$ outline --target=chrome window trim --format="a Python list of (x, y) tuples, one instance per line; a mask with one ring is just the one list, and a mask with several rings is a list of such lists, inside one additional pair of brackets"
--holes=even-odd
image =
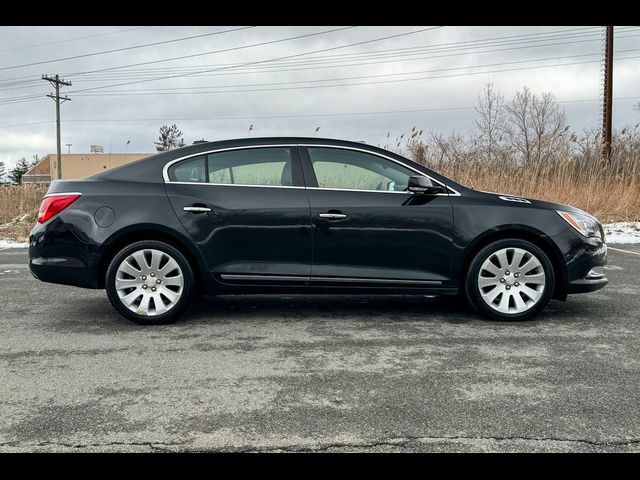
[(203, 185), (218, 186), (230, 186), (272, 188), (305, 189), (354, 192), (377, 193), (390, 193), (410, 195), (414, 193), (403, 191), (371, 190), (330, 188), (299, 186), (265, 185), (232, 184), (224, 183), (190, 182), (173, 181), (169, 179), (168, 170), (172, 165), (178, 162), (203, 155), (208, 155), (221, 152), (247, 149), (268, 148), (282, 148), (301, 147), (324, 148), (332, 148), (356, 151), (380, 157), (395, 163), (421, 175), (427, 177), (433, 182), (444, 187), (452, 193), (438, 193), (433, 196), (461, 196), (461, 194), (453, 188), (423, 172), (400, 161), (385, 155), (365, 149), (355, 147), (331, 144), (298, 143), (294, 144), (262, 144), (214, 149), (196, 153), (178, 158), (166, 163), (163, 168), (163, 177), (164, 183), (173, 184)]
[[(419, 174), (427, 177), (433, 182), (444, 187), (448, 190), (455, 193), (443, 193), (435, 194), (435, 196), (460, 196), (459, 192), (440, 181), (400, 161), (388, 156), (375, 152), (369, 150), (356, 147), (336, 145), (314, 144), (298, 144), (298, 146), (317, 148), (333, 148), (357, 151), (380, 157), (402, 166)], [(313, 187), (306, 187), (310, 189), (327, 190), (348, 191), (371, 192), (380, 193), (378, 192), (409, 194), (414, 195), (410, 192), (398, 191), (374, 190), (348, 189)]]
[(187, 185), (195, 185), (231, 187), (245, 187), (268, 188), (296, 189), (305, 189), (305, 187), (299, 186), (292, 186), (270, 185), (262, 185), (240, 184), (211, 183), (203, 182), (191, 182), (173, 181), (169, 181), (164, 183), (170, 184)]
[[(204, 151), (189, 155), (184, 156), (173, 160), (167, 163), (163, 168), (163, 178), (165, 183), (180, 184), (220, 185), (243, 186), (252, 186), (276, 188), (293, 188), (289, 186), (249, 185), (217, 183), (197, 182), (186, 182), (170, 181), (168, 174), (168, 169), (175, 163), (195, 157), (228, 151), (258, 148), (267, 148), (271, 147), (276, 148), (281, 148), (285, 147), (289, 148), (298, 146), (295, 144), (283, 144), (265, 145), (261, 144), (259, 145), (255, 145), (235, 147), (222, 148)], [(305, 188), (303, 187), (293, 187), (296, 188)]]

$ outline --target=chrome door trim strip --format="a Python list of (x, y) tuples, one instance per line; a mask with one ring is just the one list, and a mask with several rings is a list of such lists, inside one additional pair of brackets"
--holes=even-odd
[(201, 185), (229, 186), (270, 188), (307, 189), (335, 191), (365, 192), (372, 193), (394, 193), (414, 195), (413, 193), (409, 192), (378, 190), (370, 190), (348, 189), (294, 186), (265, 185), (229, 184), (201, 182), (183, 182), (170, 180), (168, 176), (168, 170), (170, 166), (178, 162), (194, 157), (227, 151), (260, 148), (306, 147), (325, 148), (333, 148), (357, 151), (384, 158), (428, 178), (432, 181), (444, 187), (452, 193), (438, 193), (433, 196), (462, 196), (459, 192), (451, 187), (440, 181), (419, 170), (391, 157), (365, 149), (355, 147), (331, 144), (298, 143), (294, 144), (289, 143), (285, 144), (260, 144), (235, 147), (230, 147), (208, 150), (180, 157), (165, 164), (163, 168), (163, 179), (165, 183), (174, 184)]
[(289, 281), (310, 282), (312, 283), (317, 282), (352, 283), (356, 283), (365, 284), (369, 283), (382, 284), (397, 284), (420, 285), (442, 285), (443, 281), (431, 280), (417, 280), (409, 279), (405, 280), (399, 279), (369, 278), (353, 277), (299, 276), (290, 275), (248, 274), (220, 274), (220, 277), (225, 280), (250, 280), (273, 281)]
[(311, 278), (308, 276), (297, 276), (275, 275), (244, 274), (220, 274), (220, 277), (225, 280), (253, 280), (276, 281), (295, 281), (308, 282)]
[(325, 282), (348, 283), (379, 283), (402, 284), (413, 284), (436, 285), (441, 285), (443, 281), (429, 280), (418, 280), (406, 279), (408, 280), (396, 279), (370, 278), (350, 277), (327, 277), (319, 276), (317, 277), (312, 277), (310, 282)]

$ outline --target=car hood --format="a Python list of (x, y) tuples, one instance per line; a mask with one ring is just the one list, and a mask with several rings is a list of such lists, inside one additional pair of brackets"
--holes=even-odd
[(497, 198), (503, 201), (512, 203), (514, 205), (521, 205), (522, 207), (529, 208), (533, 207), (538, 208), (552, 210), (556, 211), (559, 210), (593, 216), (587, 212), (572, 206), (564, 204), (524, 197), (502, 193), (478, 191), (479, 193), (493, 197), (494, 199)]

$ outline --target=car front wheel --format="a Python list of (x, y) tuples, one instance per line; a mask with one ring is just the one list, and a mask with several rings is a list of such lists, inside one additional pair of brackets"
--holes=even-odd
[(164, 324), (174, 322), (188, 304), (192, 295), (194, 279), (192, 268), (182, 253), (173, 246), (163, 242), (149, 240), (136, 242), (124, 248), (112, 259), (106, 274), (106, 292), (113, 306), (126, 318), (140, 324)]
[(548, 256), (538, 247), (530, 242), (518, 239), (505, 239), (491, 243), (478, 252), (471, 262), (465, 282), (465, 293), (472, 306), (479, 312), (492, 319), (499, 320), (524, 320), (540, 312), (549, 301), (554, 289), (554, 271)]

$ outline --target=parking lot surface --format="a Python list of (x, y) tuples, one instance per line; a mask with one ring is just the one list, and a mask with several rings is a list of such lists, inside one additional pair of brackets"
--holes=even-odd
[(0, 250), (0, 451), (568, 451), (640, 451), (640, 245), (614, 245), (626, 251), (609, 250), (608, 287), (592, 294), (570, 296), (567, 302), (553, 301), (535, 320), (519, 323), (487, 322), (453, 299), (417, 297), (329, 296), (231, 296), (196, 299), (177, 325), (141, 327), (118, 316), (103, 292), (41, 283), (28, 272), (26, 250)]

